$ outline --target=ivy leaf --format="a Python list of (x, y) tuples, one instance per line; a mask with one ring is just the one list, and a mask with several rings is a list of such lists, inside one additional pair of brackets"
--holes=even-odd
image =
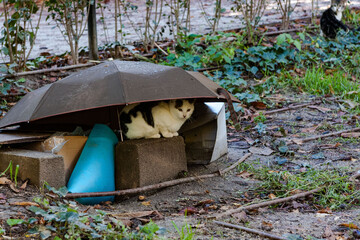
[(280, 34), (277, 38), (277, 44), (279, 45), (283, 44), (286, 40), (287, 38), (286, 34), (282, 33), (284, 34)]
[(7, 221), (6, 221), (9, 226), (12, 227), (12, 226), (21, 224), (25, 222), (23, 219), (7, 219)]
[(285, 153), (288, 152), (289, 148), (288, 150), (288, 146), (284, 145), (282, 147), (281, 145), (278, 149), (281, 153)]
[(9, 49), (7, 47), (3, 47), (1, 50), (5, 55), (9, 55)]
[(260, 134), (266, 133), (266, 131), (267, 125), (260, 122), (261, 123), (258, 123), (255, 127), (255, 128), (258, 132)]
[(254, 75), (256, 75), (257, 71), (258, 73), (258, 68), (255, 66), (253, 66), (250, 70), (250, 72)]
[(296, 39), (293, 43), (298, 50), (301, 51), (301, 43), (297, 40)]

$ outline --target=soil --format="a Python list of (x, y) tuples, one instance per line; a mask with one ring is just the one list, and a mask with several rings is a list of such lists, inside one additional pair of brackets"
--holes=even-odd
[[(189, 176), (198, 176), (202, 174), (212, 173), (227, 167), (249, 152), (250, 147), (270, 147), (275, 151), (270, 155), (254, 154), (244, 161), (248, 164), (255, 163), (262, 167), (293, 171), (305, 171), (310, 168), (319, 169), (335, 169), (347, 167), (349, 176), (359, 169), (358, 159), (360, 158), (359, 140), (355, 138), (351, 139), (344, 139), (340, 146), (332, 149), (324, 148), (325, 144), (332, 144), (341, 141), (335, 137), (325, 138), (321, 140), (312, 141), (299, 145), (292, 143), (287, 145), (294, 154), (286, 157), (287, 161), (279, 166), (277, 157), (282, 156), (273, 145), (279, 141), (305, 137), (301, 131), (320, 124), (317, 130), (310, 130), (306, 135), (311, 136), (335, 131), (339, 128), (346, 129), (355, 127), (356, 121), (352, 115), (342, 109), (339, 102), (325, 100), (322, 104), (315, 104), (317, 108), (305, 107), (269, 115), (265, 123), (268, 130), (266, 134), (260, 135), (252, 128), (238, 132), (232, 128), (228, 127), (228, 155), (210, 164), (189, 166)], [(95, 207), (81, 206), (82, 210), (92, 211), (99, 208), (111, 214), (152, 210), (157, 210), (164, 218), (155, 221), (158, 225), (166, 229), (165, 239), (177, 239), (179, 235), (174, 227), (174, 224), (180, 228), (186, 223), (192, 226), (196, 234), (196, 239), (264, 239), (256, 235), (227, 228), (214, 224), (211, 216), (240, 206), (244, 204), (244, 195), (249, 194), (251, 199), (251, 190), (260, 182), (250, 176), (243, 176), (235, 169), (224, 176), (206, 179), (171, 187), (161, 190), (144, 193), (145, 200), (139, 202), (138, 195), (123, 198), (110, 205), (100, 205)], [(316, 205), (311, 204), (311, 198), (299, 199), (272, 207), (268, 207), (231, 216), (220, 220), (281, 236), (288, 234), (298, 235), (306, 239), (326, 239), (325, 235), (331, 230), (336, 239), (354, 239), (353, 234), (356, 230), (345, 227), (340, 224), (351, 224), (360, 225), (360, 207), (355, 205), (348, 205), (339, 211), (320, 213)], [(30, 185), (23, 191), (15, 194), (8, 186), (0, 185), (0, 224), (4, 227), (7, 218), (27, 218), (33, 215), (26, 207), (11, 204), (16, 202), (32, 201), (33, 197), (41, 195), (39, 190)], [(274, 104), (285, 106), (315, 101), (315, 97), (306, 95), (280, 95), (276, 95), (272, 98)], [(13, 236), (23, 237), (26, 229), (13, 227), (12, 232)], [(242, 129), (255, 124), (249, 121), (242, 121)], [(285, 138), (279, 134), (278, 128), (283, 128), (288, 134)], [(184, 217), (184, 209), (188, 209), (188, 216)], [(252, 146), (248, 143), (250, 138), (255, 142)], [(360, 187), (358, 179), (355, 187)], [(262, 196), (264, 200), (269, 200), (267, 196)], [(322, 153), (318, 158), (313, 155)], [(145, 206), (144, 202), (151, 203)]]

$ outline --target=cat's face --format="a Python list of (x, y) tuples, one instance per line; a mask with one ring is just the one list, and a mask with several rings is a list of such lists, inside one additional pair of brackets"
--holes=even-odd
[(171, 100), (170, 103), (170, 111), (172, 114), (174, 116), (180, 119), (189, 119), (192, 114), (194, 110), (194, 99), (189, 99), (191, 100)]
[(345, 5), (347, 0), (331, 0), (331, 7), (334, 12), (339, 13), (337, 12), (341, 12), (345, 9)]

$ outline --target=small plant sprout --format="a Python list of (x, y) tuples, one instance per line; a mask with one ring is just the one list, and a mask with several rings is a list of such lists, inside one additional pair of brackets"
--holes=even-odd
[(17, 186), (17, 178), (19, 169), (19, 165), (16, 165), (15, 173), (14, 178), (15, 186)]

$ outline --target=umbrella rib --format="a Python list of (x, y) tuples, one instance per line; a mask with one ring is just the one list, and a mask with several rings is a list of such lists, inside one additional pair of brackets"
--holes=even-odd
[(53, 88), (53, 82), (50, 87), (49, 87), (45, 93), (41, 98), (39, 102), (34, 110), (31, 115), (28, 121), (29, 123), (32, 119), (33, 121), (33, 118), (38, 109), (43, 105), (44, 100), (49, 94), (50, 89)]
[(125, 79), (122, 83), (122, 88), (121, 85), (121, 71), (118, 67), (118, 65), (113, 62), (112, 61), (113, 66), (114, 64), (117, 70), (118, 70), (117, 73), (118, 71), (119, 80), (118, 82), (120, 87), (118, 88), (122, 90), (122, 94), (124, 101), (124, 102), (127, 106), (128, 102), (128, 99), (125, 91), (126, 87), (126, 83)]

